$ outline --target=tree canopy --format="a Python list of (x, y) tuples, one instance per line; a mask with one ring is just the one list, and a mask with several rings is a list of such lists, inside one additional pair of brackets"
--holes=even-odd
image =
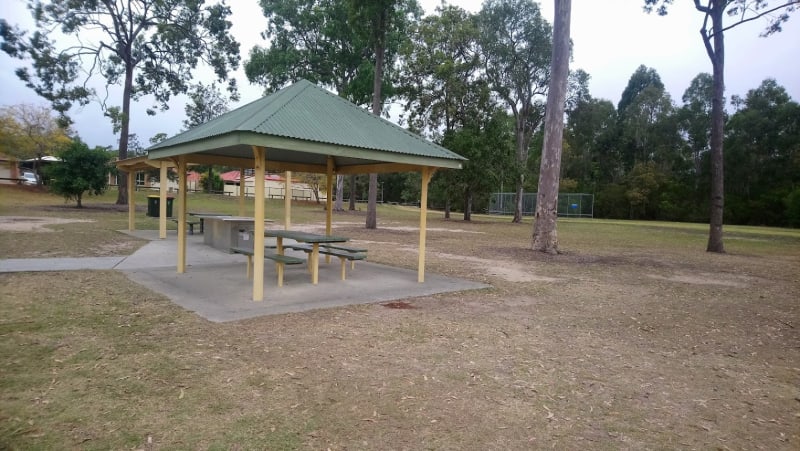
[[(799, 0), (782, 1), (777, 5), (772, 5), (766, 0), (694, 0), (695, 7), (704, 17), (700, 31), (703, 44), (712, 66), (712, 83), (710, 133), (710, 163), (711, 167), (709, 232), (707, 251), (721, 253), (725, 252), (723, 239), (724, 195), (724, 139), (725, 113), (724, 108), (725, 78), (724, 74), (725, 64), (725, 45), (724, 32), (744, 23), (763, 18), (767, 18), (767, 25), (761, 36), (768, 36), (781, 30), (783, 25), (789, 18), (789, 14), (800, 4)], [(666, 15), (673, 0), (644, 0), (644, 10), (649, 13), (655, 11), (660, 15)], [(731, 24), (724, 23), (724, 15), (734, 18)]]
[(70, 143), (69, 130), (62, 127), (49, 107), (26, 104), (20, 104), (0, 108), (0, 153), (20, 159), (42, 158), (49, 155), (53, 155), (65, 145)]
[[(120, 132), (118, 158), (127, 158), (128, 136), (130, 130), (131, 102), (152, 94), (155, 104), (153, 108), (165, 108), (172, 95), (186, 92), (194, 70), (201, 62), (209, 65), (218, 79), (227, 82), (230, 93), (236, 93), (235, 79), (229, 79), (229, 71), (239, 66), (239, 45), (230, 34), (230, 8), (223, 3), (206, 4), (203, 0), (188, 2), (177, 0), (125, 0), (98, 2), (94, 0), (28, 0), (28, 6), (35, 20), (36, 29), (32, 31), (19, 29), (0, 19), (0, 35), (3, 39), (2, 50), (10, 55), (30, 62), (30, 67), (20, 67), (16, 74), (36, 93), (51, 102), (65, 124), (70, 122), (68, 114), (74, 103), (84, 104), (93, 99), (99, 101), (115, 130)], [(121, 105), (112, 105), (87, 87), (87, 81), (95, 77), (105, 79), (106, 87), (122, 85)], [(126, 179), (120, 179), (118, 203), (127, 204)], [(155, 113), (151, 107), (147, 113)]]
[(109, 152), (102, 148), (89, 149), (87, 145), (79, 139), (74, 139), (65, 149), (58, 153), (58, 157), (62, 160), (48, 166), (45, 175), (50, 178), (50, 191), (63, 196), (67, 200), (74, 200), (78, 208), (82, 208), (82, 199), (85, 193), (92, 195), (100, 195), (107, 189), (109, 165), (112, 156)]

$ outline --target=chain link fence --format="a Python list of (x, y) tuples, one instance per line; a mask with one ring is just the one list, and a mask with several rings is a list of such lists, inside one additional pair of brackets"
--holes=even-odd
[[(593, 213), (594, 195), (583, 193), (559, 193), (558, 198), (558, 215), (561, 217), (584, 217), (593, 218)], [(516, 194), (514, 193), (493, 193), (490, 197), (488, 213), (500, 215), (514, 215)], [(522, 212), (524, 216), (531, 216), (535, 215), (537, 193), (523, 193), (522, 204)]]

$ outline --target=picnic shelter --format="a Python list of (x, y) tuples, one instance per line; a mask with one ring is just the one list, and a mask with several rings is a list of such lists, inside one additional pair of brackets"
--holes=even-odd
[[(175, 167), (179, 177), (176, 216), (178, 227), (177, 273), (186, 272), (187, 198), (186, 168), (191, 164), (221, 165), (239, 168), (243, 180), (245, 169), (254, 169), (255, 180), (264, 180), (266, 171), (305, 172), (327, 174), (326, 234), (331, 235), (332, 209), (332, 184), (334, 175), (401, 172), (421, 172), (421, 183), (418, 282), (424, 283), (427, 201), (428, 183), (437, 169), (460, 169), (465, 158), (385, 120), (306, 80), (305, 79), (161, 142), (149, 148), (146, 156), (117, 161), (118, 169), (128, 174), (128, 189), (134, 186), (135, 172), (159, 168), (161, 180), (166, 180), (168, 167)], [(263, 301), (264, 232), (254, 234), (253, 301)], [(263, 183), (256, 183), (254, 197), (254, 230), (264, 231), (265, 188)], [(166, 183), (160, 183), (160, 238), (166, 238)], [(129, 194), (129, 229), (134, 230), (135, 206), (134, 196)], [(286, 196), (285, 228), (290, 226), (290, 197)], [(240, 183), (239, 202), (241, 211), (245, 203), (244, 184)]]

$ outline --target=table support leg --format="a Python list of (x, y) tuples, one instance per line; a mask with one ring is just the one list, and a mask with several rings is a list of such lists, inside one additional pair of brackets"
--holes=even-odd
[(319, 263), (319, 243), (313, 243), (311, 256), (312, 262), (311, 261), (312, 267), (312, 284), (316, 285), (318, 283)]

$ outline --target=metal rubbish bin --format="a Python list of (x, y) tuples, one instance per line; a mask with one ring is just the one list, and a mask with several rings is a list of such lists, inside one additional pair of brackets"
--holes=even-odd
[[(160, 196), (154, 195), (149, 195), (148, 198), (147, 211), (146, 215), (152, 217), (160, 217)], [(173, 203), (174, 197), (167, 197), (167, 208), (166, 217), (173, 217), (172, 213)]]

